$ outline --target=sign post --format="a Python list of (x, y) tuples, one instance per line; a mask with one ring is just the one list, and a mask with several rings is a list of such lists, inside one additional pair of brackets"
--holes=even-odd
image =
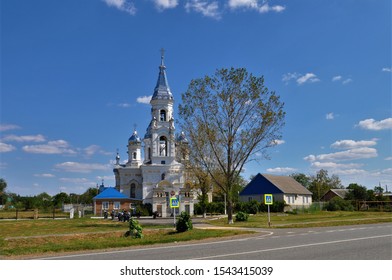
[(174, 209), (173, 210), (174, 224), (174, 228), (176, 225), (176, 208), (179, 208), (180, 204), (179, 200), (176, 196), (170, 198), (170, 208)]
[(271, 226), (270, 217), (270, 205), (274, 204), (273, 203), (273, 195), (271, 194), (264, 194), (264, 204), (268, 206), (268, 224), (269, 228)]

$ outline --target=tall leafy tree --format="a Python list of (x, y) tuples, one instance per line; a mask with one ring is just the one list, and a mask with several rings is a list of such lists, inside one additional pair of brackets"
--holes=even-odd
[(311, 181), (308, 188), (313, 194), (313, 200), (316, 201), (320, 201), (321, 198), (328, 190), (333, 189), (340, 189), (344, 187), (341, 183), (340, 178), (336, 175), (329, 176), (327, 170), (322, 169), (318, 171), (316, 175), (311, 177)]
[(367, 197), (368, 195), (366, 187), (363, 186), (356, 183), (352, 183), (346, 188), (350, 190), (350, 191), (345, 198), (348, 200), (365, 201), (367, 200)]
[(276, 93), (265, 88), (263, 76), (257, 77), (248, 73), (245, 68), (217, 69), (214, 75), (192, 80), (187, 90), (182, 96), (182, 103), (179, 107), (180, 123), (182, 128), (189, 138), (191, 152), (190, 156), (196, 157), (203, 169), (207, 171), (213, 182), (223, 190), (227, 198), (228, 223), (233, 223), (233, 188), (246, 163), (257, 158), (261, 159), (268, 158), (267, 149), (277, 143), (273, 140), (281, 139), (281, 130), (284, 124), (285, 113), (283, 109), (284, 104)]
[(4, 180), (6, 179), (0, 178), (0, 204), (5, 204), (6, 195), (5, 194), (5, 190), (7, 186), (7, 182)]
[(2, 195), (4, 193), (7, 186), (7, 182), (4, 180), (6, 179), (0, 178), (0, 195)]
[(307, 188), (309, 188), (311, 182), (311, 178), (308, 176), (302, 173), (294, 173), (289, 176), (291, 177), (296, 180), (296, 181), (302, 185)]

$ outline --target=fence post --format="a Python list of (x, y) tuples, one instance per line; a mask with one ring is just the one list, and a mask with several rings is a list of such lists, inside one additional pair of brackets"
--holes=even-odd
[(55, 207), (53, 207), (53, 219), (55, 219)]
[(18, 209), (16, 209), (16, 220), (18, 220)]

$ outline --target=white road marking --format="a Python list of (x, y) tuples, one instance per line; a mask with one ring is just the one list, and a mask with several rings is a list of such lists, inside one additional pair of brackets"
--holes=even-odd
[(369, 237), (358, 238), (350, 239), (340, 240), (325, 242), (307, 244), (299, 245), (284, 247), (277, 248), (267, 249), (252, 251), (237, 253), (225, 254), (212, 256), (197, 258), (192, 259), (194, 260), (198, 260), (207, 259), (218, 258), (235, 256), (244, 255), (254, 254), (258, 253), (275, 251), (292, 249), (299, 248), (307, 247), (316, 246), (339, 243), (356, 241), (370, 239), (382, 238), (387, 237), (392, 237), (392, 233), (388, 235), (384, 235)]

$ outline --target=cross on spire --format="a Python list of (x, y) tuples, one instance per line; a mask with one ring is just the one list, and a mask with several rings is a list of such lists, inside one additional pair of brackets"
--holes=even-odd
[(163, 48), (162, 47), (160, 51), (161, 53), (161, 65), (165, 64), (164, 63), (164, 59), (165, 49)]

